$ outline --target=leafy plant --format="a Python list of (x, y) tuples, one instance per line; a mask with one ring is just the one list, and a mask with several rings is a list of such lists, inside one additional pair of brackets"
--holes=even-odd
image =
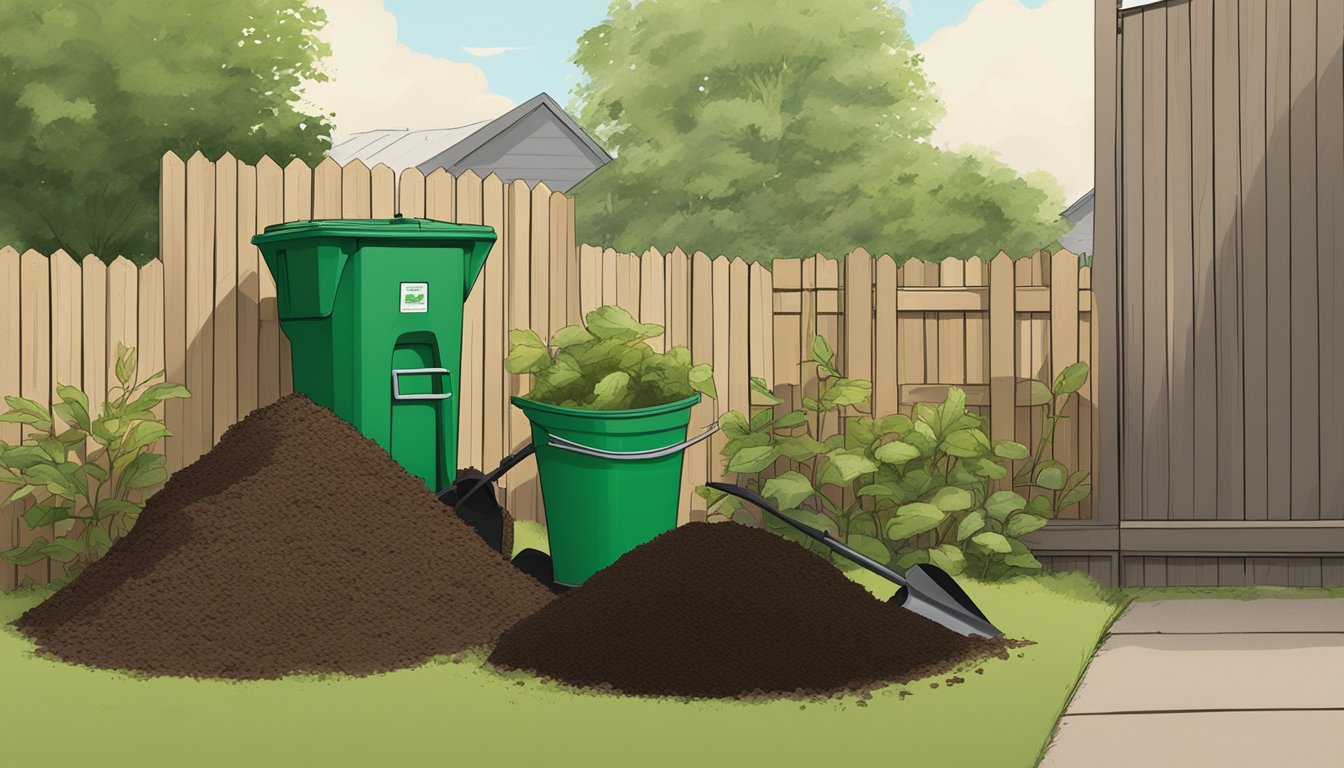
[(587, 313), (585, 325), (568, 325), (556, 331), (547, 342), (532, 330), (510, 330), (506, 370), (516, 374), (535, 373), (534, 388), (524, 397), (539, 402), (575, 408), (599, 410), (638, 408), (674, 402), (699, 392), (716, 399), (716, 392), (709, 364), (692, 365), (690, 351), (684, 346), (673, 347), (665, 353), (656, 352), (646, 341), (663, 334), (663, 326), (638, 322), (623, 308), (607, 305)]
[[(55, 535), (51, 541), (39, 535), (30, 544), (0, 552), (0, 558), (19, 565), (31, 565), (47, 558), (66, 564), (66, 574), (73, 575), (106, 552), (115, 540), (128, 531), (143, 507), (132, 498), (138, 490), (150, 487), (165, 480), (164, 456), (151, 452), (152, 444), (171, 434), (151, 410), (166, 399), (190, 397), (183, 385), (172, 383), (149, 383), (165, 375), (162, 370), (136, 382), (137, 358), (135, 349), (118, 344), (115, 372), (119, 385), (109, 389), (100, 415), (91, 415), (88, 396), (78, 388), (58, 383), (57, 392), (60, 401), (49, 409), (33, 400), (15, 396), (5, 397), (9, 410), (0, 416), (0, 422), (24, 424), (32, 429), (19, 446), (0, 441), (0, 485), (16, 486), (7, 502), (43, 495), (22, 517), (31, 530), (54, 525)], [(90, 436), (102, 449), (85, 459), (79, 455)], [(58, 418), (67, 428), (58, 431)]]
[(1031, 381), (1031, 405), (1042, 407), (1040, 436), (1031, 459), (1013, 479), (1013, 487), (1032, 489), (1043, 492), (1032, 497), (1032, 502), (1039, 505), (1049, 504), (1052, 518), (1064, 509), (1086, 498), (1091, 492), (1090, 472), (1078, 470), (1072, 472), (1061, 462), (1044, 458), (1047, 446), (1052, 446), (1058, 422), (1069, 417), (1062, 415), (1069, 399), (1076, 394), (1087, 380), (1089, 369), (1087, 362), (1079, 361), (1063, 369), (1050, 388), (1040, 381)]
[[(1044, 525), (1060, 509), (1091, 490), (1082, 472), (1057, 483), (1057, 462), (1042, 461), (1043, 447), (1034, 456), (1019, 442), (989, 440), (984, 418), (966, 410), (964, 392), (953, 386), (943, 404), (916, 404), (912, 418), (899, 413), (877, 417), (861, 412), (871, 396), (871, 382), (841, 376), (825, 338), (815, 335), (809, 362), (818, 366), (820, 385), (818, 398), (805, 397), (801, 408), (776, 417), (772, 405), (780, 402), (761, 378), (750, 380), (754, 401), (772, 404), (755, 407), (749, 416), (732, 411), (719, 420), (729, 439), (723, 449), (725, 475), (734, 472), (739, 482), (771, 499), (782, 512), (831, 533), (865, 555), (903, 569), (918, 563), (932, 563), (954, 574), (968, 570), (989, 579), (1042, 567), (1020, 538)], [(746, 507), (740, 500), (703, 486), (696, 491), (709, 502), (714, 514), (775, 531), (821, 553), (827, 551), (783, 524)], [(1013, 461), (1029, 461), (1019, 485), (1040, 488), (1056, 495), (1038, 494), (1029, 501), (1015, 490), (994, 490), (996, 484), (1007, 479)], [(1076, 390), (1077, 368), (1071, 368), (1055, 385), (1060, 397)], [(820, 440), (817, 435), (833, 411), (841, 432)], [(1063, 403), (1049, 415), (1054, 426)], [(1042, 433), (1043, 443), (1053, 439), (1052, 431)], [(783, 471), (769, 473), (781, 461)]]

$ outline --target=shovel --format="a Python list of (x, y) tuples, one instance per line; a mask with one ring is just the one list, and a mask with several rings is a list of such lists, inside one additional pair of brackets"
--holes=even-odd
[(748, 501), (852, 561), (900, 586), (889, 601), (935, 622), (962, 635), (977, 635), (989, 638), (1001, 637), (1003, 633), (990, 622), (947, 572), (933, 565), (922, 564), (912, 567), (903, 576), (850, 548), (825, 531), (814, 528), (779, 512), (763, 497), (743, 487), (727, 483), (709, 482), (706, 486)]

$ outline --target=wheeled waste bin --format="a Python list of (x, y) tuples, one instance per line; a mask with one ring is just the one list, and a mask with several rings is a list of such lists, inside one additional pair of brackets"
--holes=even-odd
[(393, 219), (353, 220), (313, 220), (271, 225), (254, 238), (275, 281), (279, 319), (291, 347), (294, 389), (349, 422), (437, 493), (454, 482), (457, 463), (458, 404), (455, 395), (460, 370), (463, 305), (497, 237), (493, 228), (398, 216)]

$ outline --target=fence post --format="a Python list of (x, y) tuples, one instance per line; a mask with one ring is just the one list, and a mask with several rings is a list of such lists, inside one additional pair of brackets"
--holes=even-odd
[(1015, 307), (1016, 291), (1014, 264), (1006, 253), (1000, 252), (990, 263), (989, 296), (990, 386), (990, 415), (991, 437), (995, 440), (1015, 440), (1016, 379)]
[[(1079, 268), (1077, 256), (1065, 250), (1053, 254), (1051, 265), (1050, 306), (1050, 364), (1051, 385), (1065, 368), (1079, 360), (1079, 323), (1078, 296)], [(1061, 461), (1071, 470), (1078, 469), (1077, 443), (1078, 433), (1078, 397), (1069, 398), (1069, 403), (1063, 414), (1066, 418), (1058, 423), (1053, 443), (1052, 458)], [(1078, 518), (1080, 508), (1075, 504), (1060, 513), (1061, 518)]]

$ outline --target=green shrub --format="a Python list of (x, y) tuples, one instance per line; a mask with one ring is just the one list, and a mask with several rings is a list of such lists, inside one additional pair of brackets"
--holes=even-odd
[[(871, 399), (871, 382), (841, 376), (827, 341), (815, 336), (810, 361), (819, 367), (820, 396), (803, 398), (803, 408), (774, 417), (773, 406), (754, 407), (750, 416), (730, 411), (719, 422), (729, 439), (723, 449), (725, 474), (735, 473), (739, 482), (771, 499), (781, 511), (834, 535), (867, 556), (900, 569), (919, 563), (932, 563), (954, 574), (966, 571), (985, 578), (997, 578), (1042, 567), (1020, 539), (1090, 492), (1086, 471), (1068, 474), (1061, 463), (1040, 459), (1067, 397), (1078, 390), (1087, 373), (1085, 362), (1069, 367), (1050, 389), (1035, 381), (1033, 397), (1044, 391), (1054, 407), (1047, 407), (1048, 427), (1034, 456), (1021, 443), (989, 440), (984, 419), (966, 410), (964, 392), (953, 386), (943, 404), (916, 404), (912, 418), (899, 413), (874, 417), (858, 411)], [(770, 529), (824, 554), (825, 548), (732, 497), (702, 486), (698, 491), (716, 515)], [(993, 490), (994, 485), (1008, 476), (1012, 461), (1029, 460), (1014, 481), (1015, 488), (1038, 490), (1029, 500), (1016, 490)], [(813, 432), (833, 413), (844, 433), (819, 440)], [(754, 400), (779, 403), (763, 380), (751, 379)], [(769, 477), (766, 473), (782, 458), (786, 470)]]
[(547, 343), (533, 330), (510, 330), (506, 370), (516, 374), (535, 374), (534, 388), (524, 397), (539, 402), (575, 408), (601, 410), (640, 408), (675, 402), (698, 392), (717, 398), (710, 365), (692, 365), (688, 348), (676, 346), (663, 353), (657, 352), (645, 341), (663, 334), (663, 326), (640, 323), (618, 306), (603, 306), (586, 314), (586, 325), (570, 325), (557, 330)]
[[(33, 428), (19, 446), (0, 441), (0, 485), (18, 486), (8, 497), (9, 503), (34, 494), (46, 495), (21, 516), (31, 530), (54, 525), (55, 535), (50, 541), (40, 535), (28, 545), (0, 552), (0, 558), (19, 565), (30, 565), (48, 558), (66, 564), (66, 574), (73, 575), (106, 552), (113, 542), (127, 531), (144, 506), (131, 499), (137, 490), (153, 486), (165, 480), (164, 457), (150, 451), (150, 445), (171, 434), (150, 410), (166, 399), (190, 397), (183, 385), (172, 383), (149, 383), (165, 375), (162, 370), (140, 381), (133, 381), (138, 362), (135, 349), (118, 344), (115, 375), (119, 383), (107, 392), (102, 412), (97, 417), (90, 413), (88, 396), (78, 388), (58, 383), (57, 392), (60, 401), (50, 409), (32, 400), (14, 396), (4, 398), (10, 409), (0, 416), (0, 421), (26, 425)], [(80, 456), (89, 436), (103, 449), (86, 460)], [(58, 432), (58, 418), (68, 428)]]

